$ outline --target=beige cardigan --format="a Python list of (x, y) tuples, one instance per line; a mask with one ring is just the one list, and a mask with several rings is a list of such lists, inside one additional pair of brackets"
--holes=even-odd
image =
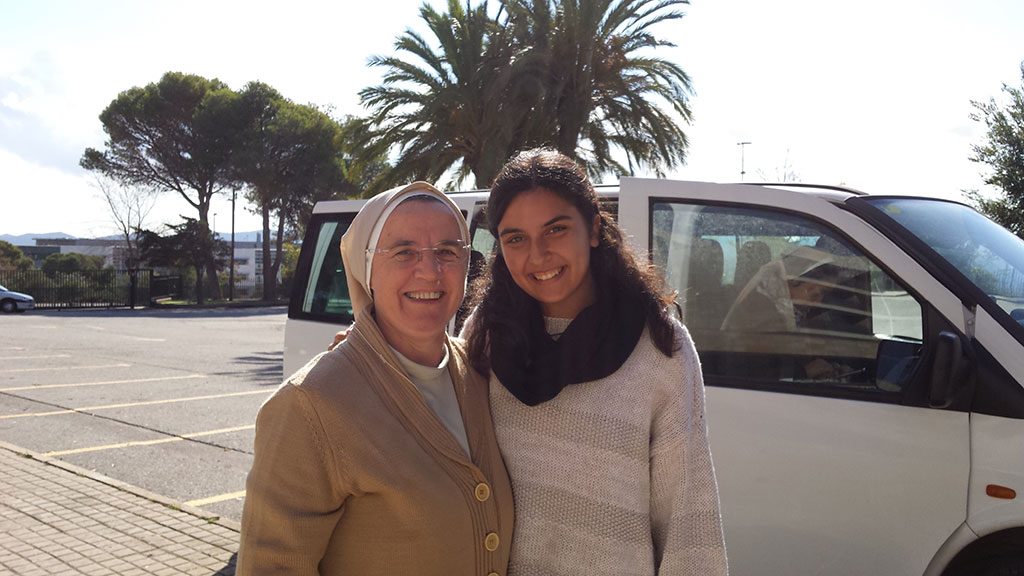
[(237, 573), (248, 574), (461, 575), (506, 574), (513, 527), (513, 508), (510, 484), (496, 442), (488, 404), (486, 382), (469, 367), (461, 340), (449, 339), (449, 366), (472, 454), (471, 462), (401, 369), (369, 314), (362, 314), (342, 346), (319, 356), (286, 381), (262, 407), (257, 418), (254, 462), (248, 478)]

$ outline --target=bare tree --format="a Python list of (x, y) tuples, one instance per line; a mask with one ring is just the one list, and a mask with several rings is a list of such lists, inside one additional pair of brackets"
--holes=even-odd
[(801, 182), (801, 177), (794, 169), (789, 156), (789, 150), (787, 149), (782, 165), (775, 168), (773, 176), (767, 175), (765, 171), (759, 169), (757, 172), (760, 178), (765, 182), (786, 183)]
[(138, 231), (144, 227), (146, 219), (155, 204), (156, 196), (152, 189), (142, 186), (127, 186), (105, 176), (97, 176), (95, 183), (108, 206), (113, 223), (117, 226), (125, 241), (126, 251), (124, 261), (125, 269), (133, 269), (138, 266), (139, 258), (139, 250), (137, 238)]

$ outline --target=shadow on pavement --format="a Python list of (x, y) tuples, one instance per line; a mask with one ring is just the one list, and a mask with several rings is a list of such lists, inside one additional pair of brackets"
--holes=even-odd
[(283, 351), (271, 351), (269, 352), (256, 352), (250, 355), (236, 357), (231, 360), (234, 365), (240, 365), (242, 369), (217, 372), (213, 374), (225, 376), (247, 376), (253, 378), (259, 385), (279, 385), (283, 379)]
[(212, 575), (214, 576), (234, 576), (236, 572), (237, 553), (234, 553), (228, 562), (229, 563)]

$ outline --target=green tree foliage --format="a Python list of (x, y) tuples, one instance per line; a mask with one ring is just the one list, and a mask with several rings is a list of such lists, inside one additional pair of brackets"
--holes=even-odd
[(87, 255), (79, 253), (55, 253), (46, 257), (41, 266), (41, 268), (47, 276), (54, 277), (58, 274), (68, 274), (80, 272), (95, 272), (104, 268), (104, 258), (101, 256)]
[(33, 261), (29, 258), (16, 246), (8, 242), (0, 240), (0, 270), (16, 270), (21, 271), (28, 270), (33, 268)]
[[(336, 121), (312, 106), (295, 104), (284, 98), (269, 85), (253, 81), (241, 92), (241, 106), (247, 119), (247, 130), (234, 162), (236, 177), (248, 187), (248, 196), (262, 216), (263, 240), (263, 299), (273, 300), (277, 294), (276, 281), (282, 258), (286, 223), (296, 226), (307, 217), (316, 201), (329, 198), (340, 192), (344, 181), (341, 128)], [(275, 217), (276, 235), (271, 234), (271, 216)], [(272, 241), (276, 247), (275, 257), (271, 258)]]
[[(199, 226), (207, 229), (210, 204), (213, 195), (232, 186), (231, 158), (245, 126), (236, 106), (238, 95), (218, 80), (169, 71), (156, 83), (129, 89), (119, 94), (99, 116), (108, 138), (105, 151), (87, 148), (80, 162), (83, 168), (101, 173), (125, 185), (144, 186), (155, 190), (176, 192), (197, 210)], [(206, 267), (215, 279), (214, 257), (210, 253)], [(218, 290), (216, 282), (210, 285)]]
[(184, 217), (182, 224), (166, 224), (167, 232), (162, 235), (152, 230), (138, 230), (138, 245), (141, 258), (152, 265), (183, 268), (188, 267), (194, 270), (196, 282), (196, 296), (198, 304), (204, 304), (204, 272), (211, 258), (217, 267), (223, 267), (229, 256), (230, 249), (226, 242), (214, 238), (207, 227), (196, 219)]
[[(117, 220), (130, 241), (130, 230), (140, 227), (148, 205), (141, 205), (146, 190), (178, 192), (198, 213), (197, 224), (206, 230), (212, 196), (222, 191), (244, 189), (246, 197), (263, 217), (265, 295), (275, 297), (274, 285), (281, 262), (281, 243), (288, 237), (300, 237), (317, 200), (364, 195), (369, 184), (388, 168), (384, 153), (353, 153), (366, 132), (363, 122), (349, 117), (341, 124), (313, 106), (296, 105), (265, 83), (252, 82), (236, 93), (218, 80), (169, 71), (156, 83), (124, 91), (99, 116), (109, 137), (104, 150), (87, 149), (80, 162), (83, 167), (97, 172), (112, 182), (102, 189), (116, 218), (126, 211), (130, 217)], [(203, 274), (208, 290), (220, 290), (216, 278), (216, 259), (211, 252)], [(270, 258), (271, 242), (277, 242), (277, 258)], [(110, 192), (128, 192), (127, 199)]]
[[(371, 111), (366, 150), (399, 149), (395, 167), (375, 189), (417, 177), (435, 181), (452, 168), (457, 182), (472, 174), (477, 187), (487, 187), (504, 161), (517, 150), (542, 145), (552, 146), (586, 164), (592, 173), (632, 173), (642, 165), (660, 173), (684, 163), (688, 142), (681, 124), (690, 121), (690, 79), (678, 65), (655, 56), (655, 50), (673, 45), (652, 35), (654, 25), (683, 17), (679, 8), (689, 0), (505, 0), (491, 17), (486, 1), (475, 7), (450, 0), (444, 13), (423, 5), (419, 13), (433, 35), (431, 42), (409, 29), (396, 41), (397, 56), (372, 58), (370, 64), (386, 68), (382, 85), (362, 90), (362, 101)], [(617, 153), (626, 159), (625, 166), (616, 159)]]
[(290, 242), (283, 245), (283, 259), (281, 267), (281, 272), (282, 284), (286, 293), (289, 292), (293, 283), (301, 248), (301, 246)]
[(972, 101), (975, 112), (970, 116), (974, 121), (984, 122), (987, 128), (986, 142), (972, 146), (972, 161), (987, 165), (990, 171), (985, 177), (984, 182), (1001, 190), (1001, 196), (994, 198), (986, 198), (977, 191), (966, 191), (967, 196), (975, 205), (977, 209), (1018, 236), (1024, 237), (1024, 62), (1021, 66), (1022, 83), (1019, 88), (1005, 84), (1001, 87), (1008, 101), (1003, 107), (993, 98), (985, 102)]
[[(336, 198), (350, 198), (369, 197), (373, 195), (372, 185), (382, 179), (383, 175), (393, 168), (387, 160), (387, 147), (371, 145), (367, 122), (364, 119), (352, 116), (346, 116), (341, 119), (340, 146), (342, 153), (341, 163), (343, 176)], [(311, 212), (311, 205), (308, 212), (301, 215), (299, 233), (303, 230)]]

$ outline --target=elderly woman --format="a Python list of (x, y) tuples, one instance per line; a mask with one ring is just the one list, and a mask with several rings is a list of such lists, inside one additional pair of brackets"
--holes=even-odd
[(463, 301), (468, 263), (468, 227), (457, 207), (442, 193), (426, 183), (418, 182), (380, 194), (366, 203), (341, 241), (341, 250), (357, 320), (343, 344), (313, 360), (287, 380), (262, 407), (257, 418), (254, 460), (247, 484), (237, 573), (394, 575), (505, 574), (513, 525), (511, 489), (493, 431), (486, 382), (470, 368), (462, 341), (448, 337), (444, 329)]

